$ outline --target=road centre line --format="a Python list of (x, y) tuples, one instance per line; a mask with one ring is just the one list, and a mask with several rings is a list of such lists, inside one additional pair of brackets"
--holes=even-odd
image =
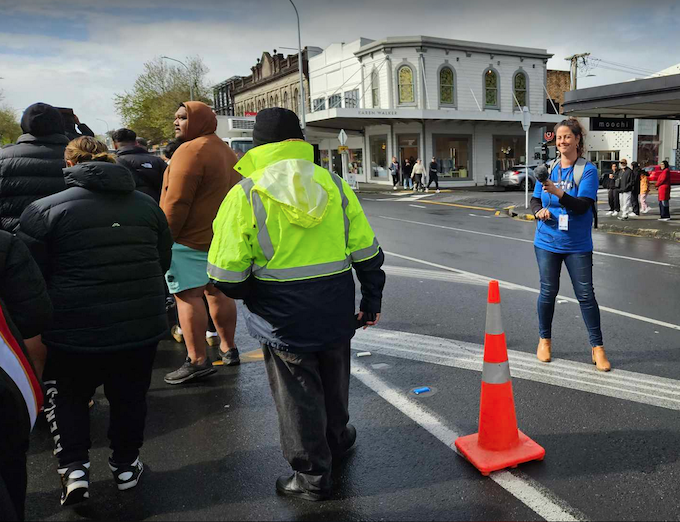
[[(415, 258), (391, 252), (384, 251), (385, 255), (390, 255), (410, 261), (423, 264), (462, 275), (466, 275), (472, 277), (481, 278), (487, 282), (493, 280), (499, 281), (500, 286), (512, 290), (524, 290), (532, 293), (539, 294), (539, 290), (529, 287), (477, 274)], [(680, 325), (654, 319), (600, 305), (599, 307), (600, 311), (604, 311), (629, 318), (676, 330), (680, 330)], [(573, 303), (578, 303), (578, 300), (570, 297), (564, 296), (558, 294), (557, 299), (561, 299)]]
[[(492, 237), (514, 241), (533, 244), (535, 241), (526, 239), (507, 236), (464, 229), (429, 223), (420, 222), (385, 216), (377, 216), (383, 219), (437, 228), (477, 235)], [(608, 253), (596, 251), (593, 251), (593, 254), (603, 256), (624, 259), (638, 262), (670, 267), (676, 267), (676, 265), (669, 263), (655, 261)], [(427, 204), (432, 202), (423, 202)]]
[[(508, 350), (511, 375), (516, 378), (653, 406), (680, 411), (680, 381), (615, 368), (606, 374), (597, 371), (593, 365), (564, 359), (555, 359), (549, 364), (539, 362), (534, 354), (515, 350)], [(433, 364), (481, 372), (483, 364), (483, 345), (418, 334), (374, 328), (358, 332), (353, 341), (352, 349)], [(588, 349), (584, 347), (584, 360), (589, 357)]]
[(436, 205), (449, 206), (459, 208), (478, 210), (494, 212), (498, 209), (493, 208), (476, 206), (458, 204), (442, 202), (434, 201), (423, 201), (423, 203), (431, 204)]
[(409, 204), (410, 207), (419, 208), (428, 208), (426, 207), (421, 205)]
[[(576, 512), (563, 501), (521, 472), (498, 471), (490, 474), (489, 478), (547, 521), (569, 521), (586, 520), (582, 515), (575, 516)], [(390, 404), (434, 436), (452, 450), (456, 451), (453, 443), (459, 435), (456, 430), (450, 428), (434, 415), (385, 383), (376, 374), (360, 364), (353, 364), (351, 371), (352, 375)]]

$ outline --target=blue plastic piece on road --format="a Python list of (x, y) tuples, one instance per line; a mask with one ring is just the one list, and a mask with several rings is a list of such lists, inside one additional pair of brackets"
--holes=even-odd
[(431, 391), (432, 390), (428, 387), (421, 387), (413, 390), (413, 391), (416, 395), (427, 392)]

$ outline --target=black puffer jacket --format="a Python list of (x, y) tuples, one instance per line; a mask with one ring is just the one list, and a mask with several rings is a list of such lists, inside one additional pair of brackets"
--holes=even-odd
[(157, 202), (159, 203), (164, 172), (167, 166), (164, 160), (159, 157), (149, 153), (144, 149), (140, 147), (122, 147), (117, 152), (117, 162), (124, 165), (132, 172), (136, 185), (136, 190), (149, 195)]
[(64, 134), (53, 134), (39, 137), (24, 133), (15, 144), (0, 149), (0, 229), (16, 232), (21, 214), (28, 205), (36, 200), (65, 189), (63, 170), (65, 166), (64, 153), (68, 140)]
[(100, 162), (85, 162), (64, 170), (67, 190), (32, 203), (22, 214), (19, 237), (26, 242), (43, 272), (54, 307), (53, 326), (43, 334), (43, 340), (48, 347), (71, 351), (98, 352), (137, 348), (157, 343), (167, 332), (163, 275), (170, 266), (172, 239), (164, 214), (151, 198), (136, 191), (132, 175), (127, 168), (120, 165)]

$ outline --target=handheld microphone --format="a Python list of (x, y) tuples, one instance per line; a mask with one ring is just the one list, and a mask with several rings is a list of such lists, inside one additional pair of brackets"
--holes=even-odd
[(545, 164), (540, 165), (534, 169), (534, 174), (535, 178), (541, 183), (544, 183), (549, 178), (549, 174), (548, 169)]

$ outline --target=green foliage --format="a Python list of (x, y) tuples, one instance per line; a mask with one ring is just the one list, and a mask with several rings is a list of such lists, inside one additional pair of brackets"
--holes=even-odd
[[(23, 133), (18, 120), (16, 111), (7, 106), (0, 106), (0, 146), (15, 142), (18, 137)], [(3, 97), (1, 91), (0, 93), (0, 101)]]
[(137, 79), (131, 91), (115, 95), (114, 103), (117, 111), (121, 117), (125, 126), (155, 144), (174, 138), (174, 115), (180, 103), (190, 100), (190, 84), (194, 84), (194, 100), (212, 104), (211, 91), (205, 80), (208, 70), (199, 56), (184, 59), (189, 71), (179, 64), (157, 57), (144, 64), (144, 71)]

